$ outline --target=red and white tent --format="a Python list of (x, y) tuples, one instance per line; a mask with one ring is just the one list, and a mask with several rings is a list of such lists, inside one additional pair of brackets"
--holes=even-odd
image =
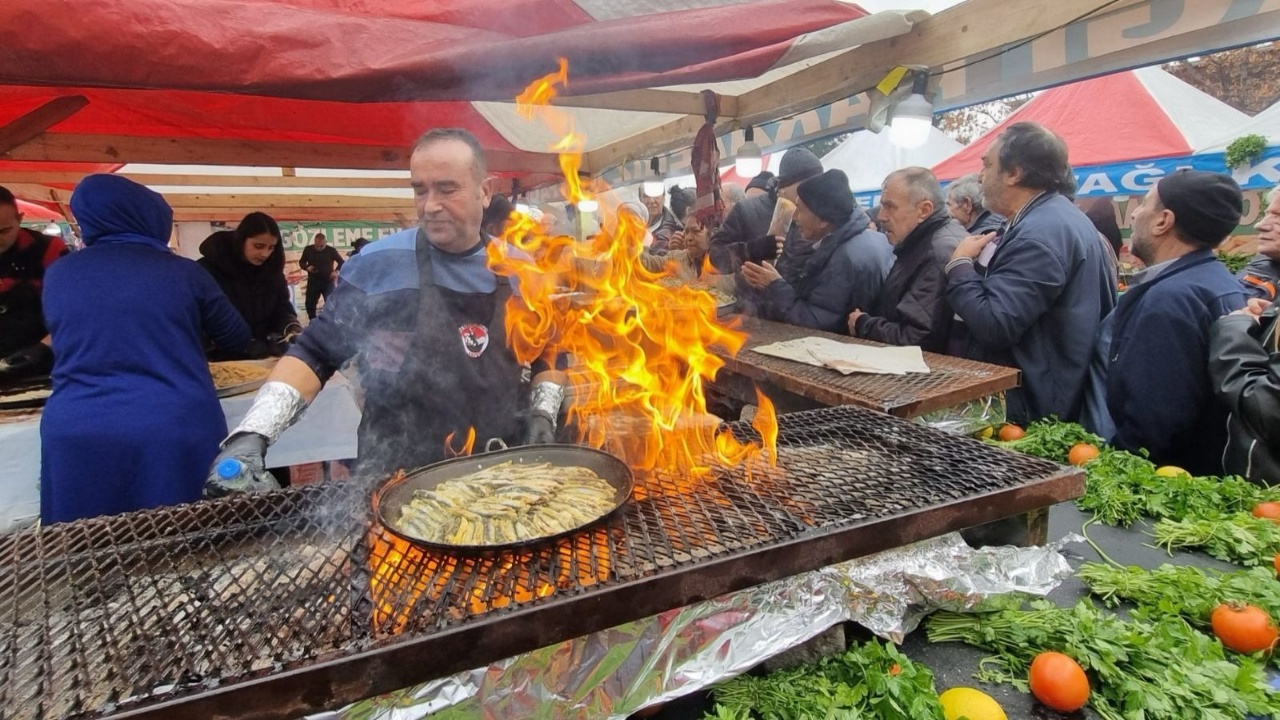
[(1222, 133), (1224, 128), (1239, 126), (1248, 116), (1154, 66), (1095, 78), (1044, 91), (985, 134), (932, 169), (940, 180), (949, 180), (981, 170), (983, 156), (1004, 129), (1016, 122), (1033, 121), (1044, 125), (1061, 135), (1068, 145), (1070, 162), (1076, 168), (1128, 161), (1189, 155)]
[(36, 161), (118, 159), (162, 163), (404, 169), (404, 149), (431, 127), (459, 126), (471, 129), (488, 149), (496, 172), (514, 178), (556, 172), (552, 132), (518, 116), (512, 99), (533, 80), (556, 70), (558, 57), (570, 62), (568, 93), (577, 96), (662, 87), (643, 104), (672, 109), (666, 113), (604, 108), (583, 97), (570, 112), (589, 152), (702, 111), (689, 106), (699, 90), (727, 83), (736, 91), (783, 77), (835, 52), (907, 32), (925, 12), (871, 13), (842, 0), (543, 0), (433, 2), (410, 0), (137, 0), (124, 3), (8, 0), (0, 4), (0, 27), (19, 28), (0, 47), (0, 127), (63, 97), (63, 105), (44, 114), (58, 119), (44, 135), (9, 150), (9, 159)]

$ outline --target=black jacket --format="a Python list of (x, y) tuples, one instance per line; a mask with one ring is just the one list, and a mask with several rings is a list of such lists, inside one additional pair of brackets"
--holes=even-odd
[(68, 249), (61, 239), (19, 227), (17, 238), (12, 246), (0, 255), (0, 357), (38, 343), (47, 334), (42, 311), (42, 288), (46, 269), (55, 261), (67, 254)]
[(748, 260), (756, 262), (773, 258), (769, 247), (762, 247), (763, 252), (756, 252), (749, 248), (750, 242), (767, 235), (776, 203), (774, 196), (767, 193), (736, 203), (723, 222), (711, 236), (709, 253), (711, 262), (717, 271), (724, 274), (734, 273)]
[(870, 221), (864, 210), (856, 207), (850, 220), (823, 239), (808, 258), (800, 275), (793, 281), (778, 279), (764, 289), (765, 302), (763, 317), (789, 324), (839, 333), (847, 327), (846, 317), (855, 307), (871, 307), (879, 294), (893, 261), (892, 249), (884, 235), (869, 229)]
[(1002, 215), (996, 214), (989, 210), (983, 210), (981, 214), (970, 223), (966, 230), (968, 235), (979, 236), (989, 232), (998, 232), (1004, 225), (1006, 220)]
[(1224, 459), (1225, 470), (1259, 483), (1280, 484), (1280, 306), (1273, 306), (1263, 314), (1261, 324), (1241, 315), (1225, 315), (1213, 325), (1210, 335), (1210, 357), (1209, 368), (1218, 399), (1230, 409), (1228, 444)]
[[(277, 243), (275, 249), (262, 266), (254, 266), (244, 259), (242, 243), (237, 243), (235, 234), (230, 231), (220, 231), (209, 236), (200, 246), (201, 257), (198, 262), (214, 279), (232, 304), (250, 327), (253, 340), (248, 350), (238, 357), (263, 357), (282, 354), (286, 347), (278, 341), (288, 325), (297, 323), (296, 311), (291, 302), (287, 283), (284, 273), (284, 252), (282, 243)], [(219, 359), (239, 359), (231, 357), (219, 355)]]
[(1277, 290), (1280, 285), (1280, 260), (1275, 260), (1260, 254), (1254, 257), (1251, 261), (1237, 276), (1243, 287), (1244, 294), (1249, 298), (1257, 298), (1272, 301), (1277, 300)]
[(954, 313), (945, 298), (946, 283), (945, 267), (960, 240), (966, 236), (966, 229), (947, 215), (946, 210), (939, 210), (922, 222), (894, 249), (895, 261), (885, 281), (879, 297), (872, 307), (865, 308), (854, 329), (857, 337), (900, 346), (918, 345), (926, 352), (945, 352)]

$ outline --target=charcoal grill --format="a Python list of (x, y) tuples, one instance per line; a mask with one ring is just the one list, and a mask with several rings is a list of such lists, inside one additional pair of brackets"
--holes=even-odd
[[(542, 547), (484, 557), (455, 557), (410, 547), (370, 523), (367, 487), (358, 482), (332, 483), (35, 529), (0, 539), (0, 716), (17, 719), (67, 717), (228, 718), (298, 718), (700, 600), (1075, 497), (1084, 489), (1081, 471), (1009, 452), (869, 411), (845, 406), (782, 416), (778, 469), (757, 463), (696, 478), (662, 475), (640, 477), (632, 503), (600, 527)], [(728, 426), (742, 441), (759, 439), (749, 425)]]

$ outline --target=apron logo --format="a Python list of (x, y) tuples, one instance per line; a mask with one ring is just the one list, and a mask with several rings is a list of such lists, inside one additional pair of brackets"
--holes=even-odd
[(459, 327), (459, 331), (465, 351), (470, 358), (478, 358), (483, 354), (489, 343), (489, 334), (487, 328), (483, 325), (471, 323)]

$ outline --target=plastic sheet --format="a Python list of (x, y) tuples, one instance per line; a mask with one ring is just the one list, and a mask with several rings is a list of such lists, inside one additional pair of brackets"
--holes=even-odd
[(1006, 407), (1003, 392), (929, 413), (916, 418), (916, 422), (949, 433), (959, 435), (972, 435), (983, 432), (988, 429), (994, 430), (1006, 422)]
[(1015, 593), (1044, 596), (1073, 572), (1056, 547), (970, 549), (957, 534), (952, 534), (738, 592), (530, 652), (480, 668), (357, 703), (338, 711), (310, 716), (309, 720), (380, 720), (537, 718), (582, 719), (623, 718), (647, 706), (683, 696), (737, 675), (847, 619), (860, 623), (882, 637), (898, 642), (934, 609), (972, 610)]

